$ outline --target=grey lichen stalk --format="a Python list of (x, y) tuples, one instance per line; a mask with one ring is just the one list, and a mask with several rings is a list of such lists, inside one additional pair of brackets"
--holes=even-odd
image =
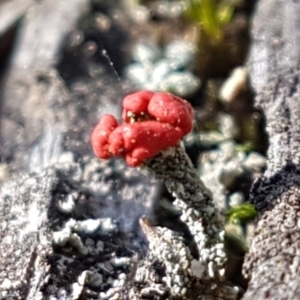
[[(211, 192), (206, 188), (201, 180), (197, 171), (193, 166), (187, 155), (181, 146), (176, 146), (162, 152), (158, 155), (145, 163), (145, 166), (155, 174), (160, 179), (164, 180), (167, 188), (176, 198), (173, 204), (176, 208), (182, 212), (181, 219), (188, 227), (196, 243), (199, 256), (198, 260), (193, 259), (188, 249), (184, 245), (182, 240), (177, 238), (177, 243), (172, 242), (170, 231), (159, 228), (151, 229), (149, 223), (142, 219), (141, 224), (150, 244), (150, 250), (158, 260), (164, 262), (166, 266), (166, 279), (167, 285), (171, 288), (172, 296), (183, 296), (179, 299), (204, 299), (236, 299), (236, 289), (226, 286), (224, 277), (226, 261), (226, 255), (224, 247), (224, 230), (223, 223), (213, 200)], [(197, 294), (192, 296), (193, 290), (192, 283), (197, 285)], [(167, 248), (166, 241), (170, 241)], [(178, 254), (182, 252), (182, 257)]]
[(149, 246), (150, 250), (155, 257), (160, 258), (164, 261), (166, 275), (163, 280), (170, 290), (172, 296), (177, 296), (186, 297), (187, 292), (190, 288), (191, 284), (191, 265), (192, 257), (188, 248), (185, 246), (183, 237), (166, 228), (158, 227), (154, 228), (146, 218), (142, 217), (140, 220), (141, 227), (149, 242)]

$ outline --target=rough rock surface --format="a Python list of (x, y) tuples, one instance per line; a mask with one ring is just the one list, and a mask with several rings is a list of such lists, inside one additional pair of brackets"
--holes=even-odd
[(300, 129), (299, 117), (300, 109), (299, 98), (300, 94), (299, 89), (299, 21), (300, 3), (296, 1), (283, 2), (279, 1), (260, 1), (253, 22), (253, 44), (249, 60), (249, 64), (252, 83), (256, 93), (256, 104), (263, 110), (266, 117), (266, 127), (269, 137), (268, 164), (265, 174), (253, 186), (251, 193), (251, 199), (259, 212), (260, 216), (250, 250), (246, 257), (244, 265), (244, 272), (250, 283), (243, 299), (298, 299), (300, 295), (300, 282), (299, 278), (300, 266), (299, 254), (300, 232), (299, 216), (300, 212), (300, 193), (299, 186), (300, 182), (299, 155), (300, 145), (299, 141)]
[[(20, 26), (15, 49), (8, 62), (1, 88), (1, 179), (2, 183), (0, 195), (1, 229), (0, 254), (0, 299), (69, 299), (90, 298), (107, 299), (123, 291), (131, 270), (131, 266), (145, 246), (136, 228), (139, 216), (150, 211), (156, 195), (156, 181), (150, 176), (126, 167), (122, 162), (102, 162), (92, 156), (89, 144), (90, 132), (104, 108), (117, 114), (119, 97), (125, 92), (110, 66), (101, 61), (96, 64), (97, 59), (89, 49), (95, 47), (92, 39), (101, 39), (103, 50), (109, 41), (100, 38), (107, 35), (112, 39), (122, 35), (117, 23), (105, 29), (85, 28), (80, 31), (75, 30), (76, 24), (89, 13), (89, 1), (79, 0), (73, 2), (71, 7), (66, 1), (44, 1), (31, 6), (27, 11)], [(83, 67), (81, 79), (68, 73), (65, 54), (61, 55), (63, 46), (71, 58), (77, 54), (76, 67)], [(107, 20), (112, 23), (112, 13), (109, 5), (98, 3), (102, 11), (107, 10)], [(115, 297), (127, 299), (119, 294)]]
[[(119, 69), (126, 34), (122, 30), (122, 13), (109, 5), (107, 1), (92, 1), (100, 12), (93, 16), (96, 21), (93, 25), (83, 16), (90, 10), (87, 0), (74, 0), (71, 7), (66, 1), (45, 0), (32, 5), (26, 12), (19, 31), (15, 50), (9, 61), (1, 89), (1, 150), (0, 179), (2, 183), (0, 193), (0, 299), (174, 299), (236, 299), (238, 288), (223, 281), (223, 268), (225, 261), (221, 223), (205, 187), (197, 181), (196, 188), (183, 178), (165, 179), (176, 198), (173, 205), (182, 213), (181, 218), (189, 229), (196, 244), (196, 255), (191, 249), (183, 232), (163, 227), (154, 227), (145, 216), (139, 221), (149, 243), (149, 250), (138, 228), (138, 218), (152, 209), (158, 194), (157, 182), (148, 174), (129, 169), (119, 161), (101, 162), (90, 155), (89, 140), (90, 130), (106, 107), (110, 112), (118, 113), (118, 101), (126, 91), (114, 72)], [(268, 166), (265, 175), (254, 184), (250, 197), (261, 215), (251, 247), (244, 264), (244, 274), (251, 281), (243, 299), (298, 299), (300, 294), (299, 283), (299, 187), (300, 181), (299, 158), (299, 50), (298, 19), (300, 4), (296, 1), (285, 2), (268, 0), (259, 2), (253, 25), (254, 44), (249, 60), (252, 82), (257, 95), (256, 103), (265, 113), (270, 141)], [(204, 208), (194, 203), (204, 190)], [(103, 54), (106, 50), (116, 65), (114, 70)], [(201, 287), (203, 277), (209, 284)], [(208, 294), (199, 294), (199, 287)], [(76, 64), (75, 70), (67, 67)], [(81, 30), (75, 27), (80, 22)], [(207, 215), (212, 212), (212, 221)], [(200, 225), (195, 228), (193, 221)], [(114, 49), (117, 40), (119, 47)]]
[[(99, 299), (107, 299), (118, 293), (124, 292), (132, 264), (131, 258), (139, 253), (131, 246), (140, 241), (137, 230), (136, 235), (128, 234), (136, 224), (131, 223), (140, 215), (150, 210), (151, 202), (155, 198), (154, 191), (155, 185), (146, 176), (128, 168), (124, 164), (111, 162), (105, 163), (87, 157), (75, 160), (71, 152), (62, 154), (55, 164), (37, 175), (20, 175), (4, 183), (1, 189), (1, 206), (0, 283), (1, 299), (61, 299), (62, 295), (70, 299), (78, 299), (84, 295)], [(142, 244), (136, 244), (136, 249), (141, 248)]]

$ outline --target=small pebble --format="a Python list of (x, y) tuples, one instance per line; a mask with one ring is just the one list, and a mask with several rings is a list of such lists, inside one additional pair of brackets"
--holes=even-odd
[(239, 67), (235, 69), (234, 69), (229, 78), (226, 80), (221, 88), (220, 93), (220, 99), (224, 101), (225, 102), (229, 102), (234, 101), (241, 92), (242, 91), (247, 89), (248, 87), (248, 73), (246, 68), (244, 67)]
[(266, 157), (261, 155), (261, 154), (255, 152), (251, 152), (246, 158), (243, 163), (243, 167), (244, 166), (250, 170), (257, 171), (261, 170), (266, 167), (267, 162)]
[(139, 63), (133, 63), (125, 68), (125, 76), (136, 85), (141, 88), (146, 84), (149, 79), (149, 73), (151, 66), (148, 66), (148, 67)]
[(135, 61), (143, 64), (156, 61), (161, 55), (161, 51), (160, 50), (156, 45), (148, 43), (139, 43), (135, 45), (132, 51), (132, 56)]
[(229, 206), (232, 207), (239, 205), (241, 205), (245, 200), (243, 194), (239, 192), (236, 192), (232, 194), (229, 197)]
[(191, 73), (191, 72), (186, 71), (184, 72), (173, 72), (168, 75), (161, 83), (160, 86), (160, 90), (167, 91), (171, 92), (181, 97), (186, 97), (195, 93), (200, 87), (200, 79)]
[(164, 53), (164, 56), (170, 61), (170, 65), (174, 68), (179, 69), (188, 67), (193, 61), (195, 57), (195, 55), (197, 51), (195, 44), (182, 40), (175, 40), (166, 46)]

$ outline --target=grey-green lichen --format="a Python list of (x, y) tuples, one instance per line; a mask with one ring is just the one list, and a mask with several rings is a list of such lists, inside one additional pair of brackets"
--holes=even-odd
[[(177, 209), (181, 211), (181, 219), (187, 226), (192, 235), (197, 248), (199, 258), (196, 262), (181, 239), (175, 238), (169, 230), (158, 228), (151, 228), (150, 224), (144, 219), (141, 220), (142, 228), (148, 239), (150, 244), (149, 250), (154, 257), (165, 265), (166, 271), (166, 281), (171, 291), (171, 297), (182, 297), (178, 299), (236, 299), (239, 288), (229, 287), (225, 281), (226, 255), (224, 247), (224, 230), (223, 223), (217, 208), (212, 198), (212, 194), (205, 186), (199, 177), (198, 172), (193, 166), (187, 155), (181, 146), (172, 147), (146, 162), (145, 166), (154, 173), (157, 178), (164, 180), (166, 186), (176, 199), (173, 204)], [(197, 272), (193, 272), (191, 268), (192, 264), (197, 266)], [(177, 241), (176, 246), (172, 242), (173, 239)], [(197, 289), (197, 296), (194, 294)], [(177, 255), (182, 252), (182, 256)]]
[(140, 220), (141, 227), (149, 242), (149, 248), (153, 255), (158, 258), (162, 258), (165, 265), (165, 275), (163, 280), (170, 290), (171, 295), (185, 298), (189, 288), (190, 288), (192, 275), (191, 270), (191, 265), (192, 257), (188, 248), (184, 243), (183, 237), (166, 228), (158, 227), (154, 228), (144, 216)]

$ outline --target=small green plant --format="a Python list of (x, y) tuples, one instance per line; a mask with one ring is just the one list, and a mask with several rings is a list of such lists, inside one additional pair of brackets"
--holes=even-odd
[(223, 34), (222, 30), (223, 26), (231, 21), (234, 12), (236, 1), (224, 0), (185, 0), (187, 4), (186, 17), (191, 20), (197, 22), (206, 33), (211, 36), (217, 40), (221, 39)]
[(238, 222), (246, 223), (253, 220), (258, 216), (257, 211), (256, 211), (254, 206), (250, 203), (245, 203), (231, 208), (226, 212), (226, 216), (227, 222), (232, 223), (240, 223)]
[(254, 145), (253, 147), (253, 143), (249, 142), (247, 142), (243, 144), (238, 144), (236, 147), (236, 151), (239, 152), (248, 153), (252, 151), (253, 151)]

